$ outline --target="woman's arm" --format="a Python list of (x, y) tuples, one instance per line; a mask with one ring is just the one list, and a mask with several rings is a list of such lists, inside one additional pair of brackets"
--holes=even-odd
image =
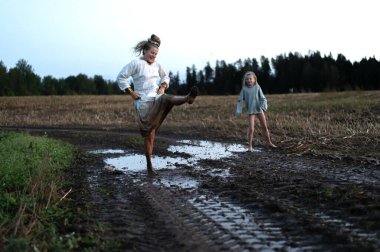
[(135, 68), (135, 65), (133, 61), (132, 62), (123, 67), (123, 68), (118, 75), (117, 80), (118, 85), (121, 90), (127, 93), (129, 93), (134, 100), (137, 100), (141, 98), (139, 94), (135, 93), (131, 87), (131, 85), (133, 82), (133, 80), (132, 75)]
[(135, 65), (133, 60), (132, 62), (131, 62), (125, 66), (124, 66), (120, 72), (117, 77), (117, 82), (119, 87), (122, 91), (127, 92), (127, 89), (130, 88), (132, 83), (133, 83), (132, 74), (135, 68)]

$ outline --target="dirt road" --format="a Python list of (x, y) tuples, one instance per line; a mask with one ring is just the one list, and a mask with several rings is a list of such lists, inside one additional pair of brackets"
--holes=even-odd
[[(101, 225), (101, 235), (110, 251), (221, 251), (380, 251), (380, 200), (379, 167), (349, 163), (344, 161), (323, 159), (309, 156), (288, 156), (280, 148), (274, 150), (258, 145), (255, 152), (245, 152), (238, 148), (233, 149), (231, 143), (224, 143), (222, 138), (215, 142), (195, 142), (200, 136), (158, 136), (154, 151), (158, 161), (165, 161), (164, 167), (158, 170), (159, 176), (152, 178), (147, 177), (144, 165), (135, 159), (122, 159), (130, 157), (139, 158), (143, 152), (139, 134), (134, 133), (96, 130), (28, 129), (32, 134), (43, 134), (70, 142), (79, 147), (86, 155), (76, 168), (77, 187), (71, 192), (78, 206), (90, 205), (91, 216)], [(213, 157), (205, 155), (209, 151), (222, 150), (224, 145), (229, 155)], [(190, 146), (204, 148), (198, 153), (184, 151)], [(121, 162), (120, 166), (111, 163), (116, 160)], [(168, 161), (166, 157), (175, 158)]]

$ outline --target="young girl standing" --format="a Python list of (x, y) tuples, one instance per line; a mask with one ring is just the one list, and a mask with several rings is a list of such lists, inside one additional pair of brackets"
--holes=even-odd
[(260, 122), (261, 127), (267, 143), (271, 147), (276, 148), (277, 146), (273, 144), (270, 138), (270, 134), (268, 129), (267, 124), (266, 118), (264, 113), (267, 109), (267, 99), (263, 93), (261, 88), (257, 82), (257, 78), (254, 72), (248, 71), (250, 72), (246, 72), (243, 78), (242, 87), (239, 98), (238, 99), (236, 113), (238, 116), (242, 113), (243, 105), (244, 100), (246, 106), (249, 120), (248, 137), (248, 151), (252, 152), (253, 148), (253, 142), (254, 130), (255, 116), (257, 116)]

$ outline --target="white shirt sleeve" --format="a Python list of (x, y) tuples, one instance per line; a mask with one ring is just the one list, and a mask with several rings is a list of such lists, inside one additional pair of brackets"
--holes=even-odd
[(133, 78), (131, 76), (133, 73), (135, 66), (134, 61), (131, 62), (125, 66), (123, 68), (120, 72), (117, 77), (117, 81), (119, 88), (123, 91), (130, 87), (133, 82)]
[(163, 83), (165, 82), (168, 86), (169, 87), (170, 78), (169, 77), (168, 73), (161, 65), (160, 63), (159, 66), (159, 74), (161, 81), (159, 82)]

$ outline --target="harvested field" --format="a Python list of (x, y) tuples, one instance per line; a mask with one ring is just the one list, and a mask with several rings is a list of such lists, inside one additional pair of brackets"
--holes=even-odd
[[(99, 232), (106, 245), (103, 249), (117, 251), (133, 250), (144, 251), (258, 251), (263, 250), (286, 251), (376, 251), (380, 249), (380, 183), (379, 159), (380, 123), (380, 91), (361, 92), (267, 95), (269, 107), (267, 115), (273, 142), (278, 145), (278, 150), (265, 147), (258, 123), (255, 133), (255, 152), (245, 153), (247, 116), (236, 118), (234, 114), (237, 96), (198, 97), (194, 104), (175, 107), (161, 127), (156, 140), (153, 164), (158, 167), (159, 176), (152, 178), (146, 177), (145, 164), (139, 161), (143, 155), (143, 142), (138, 132), (131, 98), (124, 96), (13, 97), (0, 97), (0, 125), (2, 130), (26, 131), (38, 135), (43, 134), (70, 142), (82, 150), (85, 155), (72, 174), (77, 182), (70, 196), (76, 202), (73, 207), (89, 207), (89, 214), (103, 227)], [(81, 232), (92, 231), (91, 227), (80, 226)]]

